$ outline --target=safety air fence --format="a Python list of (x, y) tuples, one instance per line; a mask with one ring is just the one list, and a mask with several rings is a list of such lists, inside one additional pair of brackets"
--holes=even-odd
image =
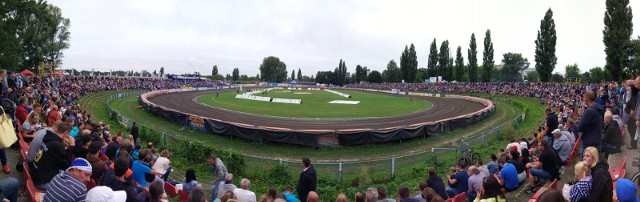
[[(495, 112), (495, 106), (492, 101), (476, 97), (466, 96), (420, 93), (408, 93), (408, 96), (421, 96), (446, 97), (442, 99), (460, 99), (483, 104), (484, 108), (475, 112), (432, 122), (425, 122), (382, 129), (367, 129), (319, 130), (304, 130), (282, 129), (265, 126), (257, 126), (244, 123), (229, 122), (211, 117), (204, 117), (179, 111), (152, 103), (148, 100), (153, 97), (185, 90), (162, 90), (145, 93), (139, 96), (139, 104), (146, 110), (155, 115), (181, 125), (188, 126), (210, 133), (258, 141), (266, 141), (314, 147), (340, 145), (348, 146), (374, 143), (395, 142), (420, 137), (427, 137), (450, 131), (479, 121), (489, 116)], [(375, 92), (390, 93), (394, 92), (369, 89), (351, 89)], [(192, 90), (203, 90), (201, 89), (188, 89)]]
[[(510, 124), (514, 127), (525, 119), (525, 113), (497, 127), (468, 136), (462, 140), (462, 148), (430, 148), (401, 155), (364, 159), (332, 160), (328, 161), (318, 160), (314, 161), (314, 166), (320, 177), (329, 180), (337, 180), (341, 182), (360, 183), (384, 181), (394, 177), (399, 173), (405, 175), (423, 175), (427, 166), (435, 167), (439, 170), (447, 168), (456, 162), (469, 145), (479, 145), (486, 144), (486, 140), (495, 135), (504, 127)], [(257, 156), (242, 154), (232, 150), (226, 149), (222, 151), (200, 141), (193, 140), (178, 133), (170, 134), (153, 126), (147, 125), (139, 122), (140, 136), (155, 142), (161, 147), (171, 149), (174, 155), (183, 156), (193, 162), (205, 162), (208, 155), (214, 153), (223, 158), (229, 169), (239, 173), (249, 174), (267, 169), (272, 169), (282, 164), (288, 173), (300, 173), (300, 159), (286, 159), (263, 156)], [(139, 96), (139, 103), (152, 113), (163, 117), (177, 124), (188, 125), (190, 115), (177, 113), (159, 106), (153, 106), (149, 103), (145, 105), (150, 94), (167, 93), (184, 90), (176, 90), (154, 91), (149, 93), (145, 91), (140, 91), (117, 93), (108, 99), (108, 110), (111, 119), (115, 119), (128, 128), (132, 126), (133, 120), (113, 110), (110, 104), (114, 100), (130, 96)], [(490, 108), (482, 110), (480, 114), (452, 118), (445, 124), (435, 124), (437, 128), (441, 128), (439, 132), (445, 132), (480, 120), (495, 111), (495, 105), (489, 101)], [(390, 134), (402, 133), (407, 138), (435, 135), (434, 130), (428, 130), (423, 126), (415, 126), (412, 128), (400, 130)], [(458, 100), (463, 98), (473, 100), (475, 97), (450, 95), (445, 95)], [(410, 135), (415, 133), (430, 133), (419, 135)], [(335, 134), (343, 137), (350, 134)], [(443, 95), (431, 94), (431, 96), (445, 96)], [(370, 134), (382, 135), (385, 133), (375, 133)], [(370, 91), (385, 92), (376, 90), (366, 90)], [(200, 116), (200, 120), (207, 119)], [(478, 101), (486, 99), (477, 98)], [(233, 126), (238, 128), (242, 126)]]

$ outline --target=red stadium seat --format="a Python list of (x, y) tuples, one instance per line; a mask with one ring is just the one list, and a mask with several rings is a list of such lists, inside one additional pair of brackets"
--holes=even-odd
[(540, 195), (546, 191), (550, 189), (553, 190), (557, 189), (557, 179), (556, 179), (547, 187), (541, 187), (529, 201), (530, 202), (535, 202)]
[(446, 200), (446, 202), (465, 202), (467, 201), (466, 192), (464, 192), (462, 193), (457, 195), (452, 198)]
[(626, 161), (627, 157), (626, 156), (622, 156), (619, 166), (615, 168), (609, 168), (609, 171), (611, 175), (613, 182), (617, 181), (618, 178), (624, 178), (626, 173)]
[(166, 192), (168, 196), (173, 198), (174, 197), (178, 194), (177, 193), (175, 186), (172, 185), (167, 182), (165, 182), (164, 185), (165, 192)]
[(188, 200), (190, 196), (191, 195), (187, 192), (183, 190), (179, 190), (178, 193), (179, 197), (179, 201), (184, 202), (184, 201), (188, 201)]
[(27, 179), (26, 182), (26, 186), (30, 201), (35, 202), (39, 202), (43, 200), (45, 191), (44, 193), (43, 191), (37, 189), (31, 179)]

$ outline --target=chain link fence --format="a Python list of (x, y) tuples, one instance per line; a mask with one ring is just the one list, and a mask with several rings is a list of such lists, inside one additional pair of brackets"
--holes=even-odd
[[(487, 144), (487, 138), (496, 136), (501, 129), (507, 126), (515, 127), (525, 119), (525, 112), (514, 119), (489, 130), (463, 138), (461, 142), (461, 149), (453, 148), (432, 148), (399, 156), (390, 157), (373, 160), (351, 161), (334, 161), (330, 162), (314, 161), (313, 165), (319, 176), (325, 179), (354, 184), (373, 182), (384, 182), (395, 177), (399, 173), (403, 174), (421, 172), (424, 174), (427, 166), (434, 167), (438, 170), (442, 170), (454, 164), (460, 157), (469, 146), (479, 146)], [(289, 173), (299, 173), (302, 169), (301, 161), (295, 160), (290, 160), (268, 157), (264, 157), (241, 154), (244, 158), (245, 162), (245, 171), (249, 173), (258, 174), (276, 166), (284, 164)], [(148, 126), (141, 123), (137, 123), (140, 129), (141, 135), (145, 134), (151, 141), (159, 143), (163, 147), (170, 145), (184, 145), (185, 142), (192, 143), (192, 141), (177, 134), (171, 134), (156, 129), (157, 127)], [(128, 128), (132, 126), (133, 121), (119, 113), (111, 108), (111, 102), (115, 100), (131, 96), (138, 96), (148, 91), (134, 91), (115, 94), (108, 99), (107, 104), (107, 109), (111, 119), (115, 119), (121, 124)], [(174, 152), (188, 152), (181, 148), (173, 147)], [(509, 102), (509, 100), (503, 100)]]

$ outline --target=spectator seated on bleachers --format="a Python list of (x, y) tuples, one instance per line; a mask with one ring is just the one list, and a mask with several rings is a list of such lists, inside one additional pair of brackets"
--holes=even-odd
[(499, 176), (498, 181), (501, 186), (504, 187), (507, 192), (513, 191), (517, 189), (519, 185), (518, 180), (518, 176), (517, 171), (514, 165), (510, 163), (507, 163), (506, 159), (501, 157), (498, 161), (498, 162), (502, 168), (499, 173)]
[(606, 158), (610, 154), (620, 153), (621, 152), (620, 148), (622, 144), (622, 140), (621, 136), (622, 136), (621, 130), (616, 122), (613, 120), (611, 111), (606, 111), (604, 117), (604, 129), (602, 143), (602, 152), (606, 155), (602, 158)]
[(112, 180), (105, 180), (104, 185), (109, 187), (115, 191), (125, 191), (127, 194), (127, 201), (140, 201), (141, 195), (146, 194), (142, 190), (135, 186), (129, 181), (125, 179), (127, 171), (129, 170), (129, 159), (125, 156), (118, 157), (113, 164), (112, 162), (114, 175)]
[(456, 166), (457, 173), (448, 177), (448, 181), (451, 186), (446, 188), (445, 190), (449, 198), (453, 197), (463, 192), (467, 192), (468, 190), (468, 180), (469, 176), (467, 172), (464, 168), (464, 163), (460, 162)]
[(499, 183), (495, 176), (492, 175), (485, 178), (483, 183), (482, 192), (480, 192), (479, 196), (473, 201), (475, 202), (506, 202), (506, 198), (503, 192), (501, 191), (502, 187)]
[(517, 176), (518, 182), (518, 184), (521, 184), (526, 178), (526, 170), (525, 165), (522, 161), (518, 152), (514, 150), (511, 150), (509, 156), (510, 157), (508, 163), (512, 164), (516, 169), (518, 177)]
[(61, 171), (48, 183), (47, 190), (44, 197), (44, 202), (55, 201), (85, 201), (87, 192), (87, 188), (85, 185), (90, 179), (92, 168), (90, 163), (86, 160), (82, 158), (76, 158), (71, 164), (69, 168), (65, 171)]
[(490, 159), (491, 157), (491, 163), (490, 161), (487, 165), (487, 167), (489, 171), (489, 175), (492, 175), (498, 173), (499, 169), (499, 166), (497, 160), (497, 156), (495, 154), (491, 154)]
[(529, 186), (526, 191), (527, 194), (534, 194), (537, 190), (536, 186), (540, 186), (541, 184), (539, 180), (543, 179), (546, 180), (551, 180), (559, 178), (559, 173), (560, 163), (557, 154), (553, 148), (548, 145), (546, 140), (544, 138), (538, 142), (537, 149), (543, 152), (537, 157), (538, 161), (527, 164), (529, 169)]
[(614, 199), (616, 199), (620, 202), (640, 202), (640, 199), (637, 198), (636, 195), (638, 189), (635, 183), (629, 180), (624, 178), (620, 178), (616, 183), (616, 188), (615, 192)]
[(575, 143), (576, 139), (576, 137), (570, 132), (561, 125), (560, 124), (558, 129), (559, 129), (562, 135), (564, 135), (569, 140), (571, 147), (573, 147)]
[(58, 129), (55, 133), (51, 131), (47, 131), (46, 135), (43, 138), (43, 146), (39, 148), (34, 159), (34, 165), (30, 172), (33, 177), (34, 182), (39, 189), (45, 190), (47, 189), (47, 185), (60, 171), (64, 171), (71, 165), (72, 159), (72, 154), (70, 150), (64, 148), (75, 146), (75, 140), (69, 136), (69, 132), (72, 126), (64, 122), (58, 126)]
[(469, 200), (472, 200), (476, 198), (477, 194), (481, 192), (481, 188), (482, 186), (483, 180), (486, 176), (485, 174), (481, 172), (474, 166), (470, 166), (468, 169), (468, 175), (470, 176), (468, 179), (468, 191), (466, 195)]
[(561, 163), (561, 165), (564, 165), (566, 161), (567, 161), (572, 148), (570, 142), (566, 136), (562, 134), (560, 130), (559, 129), (555, 129), (552, 133), (554, 137), (553, 145), (553, 149), (558, 155), (560, 159)]

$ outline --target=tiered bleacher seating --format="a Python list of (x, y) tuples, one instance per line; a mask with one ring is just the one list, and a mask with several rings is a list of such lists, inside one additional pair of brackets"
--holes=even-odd
[(576, 155), (578, 148), (579, 147), (581, 142), (581, 137), (583, 136), (580, 136), (576, 141), (571, 151), (569, 158), (566, 163), (566, 166), (571, 166), (573, 162), (573, 160)]
[(467, 201), (466, 192), (464, 192), (462, 193), (457, 195), (452, 198), (447, 199), (446, 202), (465, 202)]
[(544, 192), (548, 190), (556, 190), (557, 188), (557, 183), (558, 179), (556, 179), (547, 187), (541, 187), (536, 193), (529, 201), (530, 202), (536, 202), (538, 197)]

